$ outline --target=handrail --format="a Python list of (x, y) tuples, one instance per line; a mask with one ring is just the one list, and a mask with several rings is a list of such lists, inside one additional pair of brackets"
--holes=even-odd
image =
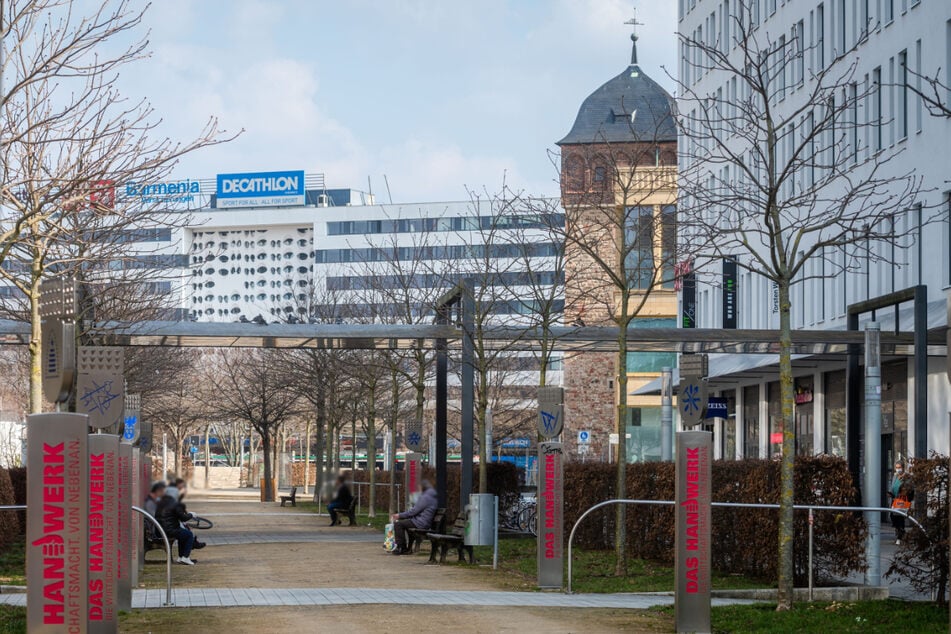
[(132, 505), (132, 510), (136, 511), (152, 522), (158, 530), (162, 537), (165, 545), (166, 553), (167, 576), (166, 599), (164, 606), (173, 606), (172, 596), (171, 565), (171, 545), (165, 532), (158, 521), (147, 511), (137, 506)]
[[(173, 606), (172, 596), (171, 575), (171, 546), (167, 536), (164, 530), (154, 517), (145, 510), (137, 506), (132, 505), (131, 509), (141, 514), (153, 523), (157, 528), (164, 541), (166, 553), (167, 574), (166, 599), (164, 606)], [(5, 510), (27, 510), (27, 505), (0, 505), (0, 511)]]
[[(614, 504), (633, 504), (674, 505), (675, 501), (665, 500), (610, 499), (596, 504), (587, 510), (576, 520), (569, 535), (568, 548), (568, 576), (566, 594), (572, 594), (572, 556), (573, 538), (577, 528), (585, 517), (597, 509)], [(847, 506), (805, 505), (793, 505), (794, 510), (809, 510), (811, 515), (813, 510), (844, 511), (875, 511), (899, 514), (910, 520), (927, 535), (922, 525), (906, 511), (898, 509), (879, 507)], [(755, 508), (776, 509), (780, 508), (780, 504), (719, 502), (711, 502), (711, 506), (720, 507)], [(811, 529), (810, 532), (809, 554), (811, 563), (812, 551)], [(810, 564), (809, 586), (811, 596), (812, 582), (812, 573)]]

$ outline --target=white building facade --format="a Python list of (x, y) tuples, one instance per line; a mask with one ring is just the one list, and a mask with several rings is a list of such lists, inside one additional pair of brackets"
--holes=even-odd
[[(801, 66), (781, 69), (784, 95), (776, 105), (782, 112), (809, 111), (810, 74), (847, 50), (843, 66), (854, 65), (853, 79), (874, 96), (855, 109), (856, 124), (877, 122), (869, 136), (856, 140), (856, 152), (902, 152), (884, 168), (897, 177), (911, 171), (921, 179), (921, 192), (912, 207), (895, 215), (910, 239), (877, 262), (871, 257), (844, 272), (825, 272), (821, 259), (810, 261), (792, 291), (792, 327), (804, 329), (845, 329), (848, 306), (920, 285), (927, 289), (928, 329), (943, 332), (946, 324), (945, 293), (951, 285), (951, 167), (944, 157), (951, 139), (951, 119), (933, 116), (912, 88), (928, 90), (921, 77), (938, 76), (945, 85), (951, 85), (951, 2), (920, 0), (679, 0), (679, 32), (682, 37), (714, 45), (742, 68), (742, 49), (735, 44), (737, 18), (754, 27), (761, 43), (799, 39), (803, 52)], [(711, 385), (729, 400), (730, 418), (716, 421), (717, 453), (720, 457), (770, 457), (779, 451), (781, 424), (776, 356), (718, 355), (711, 358)], [(797, 449), (798, 453), (846, 455), (846, 375), (844, 359), (816, 357), (794, 359)], [(733, 295), (726, 299), (719, 264), (697, 277), (696, 327), (778, 328), (778, 311), (773, 283), (756, 273), (750, 257), (741, 255)], [(883, 357), (883, 465), (915, 456), (916, 438), (913, 357)], [(948, 453), (948, 421), (951, 399), (943, 350), (933, 350), (927, 365), (927, 449)], [(729, 103), (737, 97), (736, 78), (722, 71), (697, 72), (697, 50), (682, 43), (680, 79), (693, 93)], [(883, 329), (894, 329), (897, 314), (901, 331), (912, 331), (911, 306), (903, 305), (898, 312), (891, 309), (877, 313)], [(724, 324), (724, 303), (728, 298), (735, 310), (735, 324)]]

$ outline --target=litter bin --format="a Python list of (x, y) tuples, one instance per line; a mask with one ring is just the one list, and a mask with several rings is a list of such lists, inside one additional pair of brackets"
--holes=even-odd
[(465, 545), (478, 546), (495, 545), (496, 515), (497, 511), (496, 496), (492, 494), (470, 494), (469, 503), (466, 508), (467, 512), (466, 528), (464, 541)]

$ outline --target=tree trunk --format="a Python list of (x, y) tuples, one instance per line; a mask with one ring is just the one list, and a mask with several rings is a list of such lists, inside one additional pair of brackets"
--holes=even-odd
[(333, 464), (333, 469), (334, 473), (338, 473), (340, 470), (340, 458), (341, 444), (342, 424), (334, 426), (333, 435), (333, 445), (331, 453), (328, 456), (328, 461), (332, 456)]
[(389, 503), (388, 508), (391, 515), (398, 512), (397, 506), (398, 502), (396, 490), (396, 432), (398, 416), (399, 398), (399, 387), (397, 375), (394, 373), (392, 377), (392, 407), (389, 427), (390, 439), (388, 447), (388, 458), (390, 465), (390, 470)]
[(778, 592), (777, 611), (790, 610), (793, 604), (793, 543), (794, 521), (793, 513), (794, 489), (795, 432), (793, 410), (794, 406), (793, 383), (791, 360), (790, 290), (788, 281), (782, 280), (779, 284), (780, 340), (780, 386), (782, 423), (783, 427), (782, 434), (781, 486), (779, 520), (779, 543)]
[[(304, 440), (301, 444), (303, 448), (304, 458), (303, 481), (303, 494), (307, 495), (309, 491), (309, 480), (310, 450), (311, 422), (308, 418), (305, 425), (305, 429)], [(320, 466), (316, 466), (315, 472), (319, 470)]]
[[(627, 404), (627, 361), (626, 320), (622, 320), (618, 337), (617, 390), (618, 395), (617, 416), (618, 443), (617, 458), (617, 465), (616, 498), (621, 499), (626, 498), (626, 473), (627, 453), (626, 438)], [(626, 504), (616, 504), (615, 550), (616, 562), (615, 575), (624, 577), (627, 573), (626, 548)], [(626, 305), (628, 297), (622, 293), (622, 300), (625, 304), (623, 312), (626, 316)]]
[(206, 426), (205, 439), (205, 449), (204, 472), (204, 486), (206, 489), (209, 487), (210, 475), (209, 471), (210, 467), (211, 454), (210, 447), (210, 425)]
[[(486, 429), (486, 413), (488, 409), (488, 370), (485, 366), (484, 362), (480, 362), (478, 398), (476, 408), (476, 441), (479, 445), (479, 468), (478, 493), (488, 493), (487, 478), (487, 465), (490, 458), (487, 454), (487, 446), (485, 441)], [(459, 502), (464, 506), (468, 501)]]
[[(41, 413), (43, 405), (42, 374), (42, 346), (41, 319), (39, 311), (39, 279), (37, 275), (31, 290), (30, 304), (31, 324), (30, 342), (28, 347), (30, 366), (30, 383), (29, 387), (30, 393), (29, 405), (31, 413)], [(67, 341), (62, 343), (67, 346)]]
[(375, 488), (376, 480), (376, 450), (375, 427), (376, 406), (375, 397), (375, 389), (371, 389), (369, 395), (369, 400), (367, 426), (367, 449), (366, 453), (367, 459), (367, 467), (369, 487), (368, 498), (368, 515), (371, 519), (375, 517), (375, 512), (376, 492)]
[(272, 462), (271, 447), (272, 443), (269, 433), (261, 434), (261, 442), (263, 458), (263, 493), (262, 498), (264, 502), (274, 502), (273, 491), (271, 486), (272, 474)]
[(315, 478), (314, 500), (318, 500), (323, 488), (326, 475), (325, 468), (326, 463), (324, 458), (327, 426), (326, 407), (326, 395), (323, 386), (318, 386), (318, 398), (316, 404), (315, 431), (316, 435)]

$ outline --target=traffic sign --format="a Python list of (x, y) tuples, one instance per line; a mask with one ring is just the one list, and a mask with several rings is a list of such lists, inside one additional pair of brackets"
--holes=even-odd
[(699, 424), (702, 420), (707, 404), (707, 384), (706, 380), (696, 375), (688, 375), (682, 377), (679, 390), (678, 401), (678, 407), (683, 425), (687, 427)]
[(189, 449), (192, 454), (196, 454), (200, 451), (199, 450), (197, 446), (193, 446)]
[(590, 432), (586, 430), (578, 431), (578, 444), (588, 444), (591, 440), (591, 436)]

